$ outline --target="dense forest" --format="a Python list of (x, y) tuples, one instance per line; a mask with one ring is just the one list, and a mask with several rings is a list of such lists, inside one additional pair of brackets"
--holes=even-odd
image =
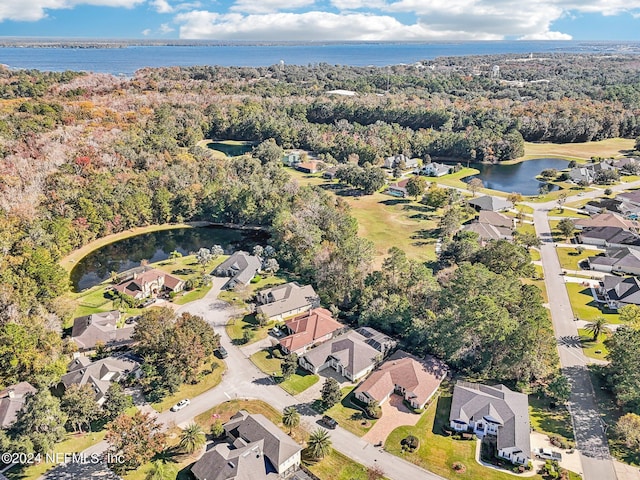
[[(62, 321), (72, 314), (74, 306), (64, 299), (69, 277), (57, 263), (63, 255), (99, 237), (138, 226), (179, 221), (206, 220), (263, 226), (270, 231), (281, 263), (304, 280), (314, 282), (327, 305), (334, 305), (351, 322), (371, 324), (403, 338), (413, 351), (434, 353), (470, 374), (528, 385), (552, 383), (557, 360), (539, 290), (519, 282), (530, 259), (526, 247), (499, 242), (479, 251), (465, 238), (455, 238), (452, 244), (465, 254), (455, 254), (437, 273), (393, 250), (381, 271), (371, 271), (372, 244), (357, 235), (357, 224), (344, 201), (322, 190), (298, 185), (279, 164), (282, 148), (302, 148), (314, 151), (327, 163), (358, 163), (367, 172), (389, 155), (452, 157), (465, 161), (500, 161), (521, 156), (524, 141), (583, 141), (619, 136), (639, 136), (640, 82), (636, 57), (549, 56), (545, 58), (487, 57), (444, 59), (407, 66), (354, 68), (325, 65), (243, 68), (209, 67), (146, 69), (129, 78), (92, 74), (0, 70), (0, 387), (25, 379), (39, 386), (55, 384), (65, 367), (68, 349), (60, 334)], [(197, 145), (203, 137), (257, 141), (253, 155), (223, 160)], [(332, 89), (351, 89), (356, 96), (327, 95)], [(493, 65), (500, 65), (499, 76), (493, 75)]]

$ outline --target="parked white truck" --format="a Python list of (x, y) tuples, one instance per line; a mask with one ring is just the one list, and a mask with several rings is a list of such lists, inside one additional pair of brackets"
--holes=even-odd
[(533, 452), (536, 458), (542, 459), (546, 459), (558, 461), (558, 462), (562, 460), (562, 457), (561, 453), (554, 451), (550, 449), (542, 448), (534, 448)]

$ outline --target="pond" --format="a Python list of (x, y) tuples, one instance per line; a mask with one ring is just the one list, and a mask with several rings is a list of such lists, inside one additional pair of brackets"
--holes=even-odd
[(251, 250), (257, 244), (267, 244), (268, 234), (262, 231), (250, 230), (243, 230), (212, 226), (210, 227), (171, 229), (147, 233), (121, 240), (102, 247), (88, 254), (77, 263), (71, 272), (72, 289), (77, 292), (94, 286), (109, 278), (112, 271), (121, 272), (139, 266), (142, 260), (152, 263), (168, 259), (169, 253), (176, 250), (184, 255), (194, 252), (203, 247), (210, 248), (214, 245), (221, 245), (227, 255), (238, 249)]
[[(516, 192), (525, 195), (538, 195), (540, 187), (546, 183), (538, 180), (534, 178), (546, 169), (555, 169), (560, 170), (568, 168), (568, 161), (556, 158), (539, 158), (508, 165), (500, 164), (473, 164), (472, 167), (480, 170), (479, 174), (464, 178), (464, 182), (468, 182), (473, 178), (480, 178), (483, 182), (486, 188), (497, 190), (509, 193)], [(552, 184), (547, 184), (550, 191), (559, 188)]]
[(228, 157), (240, 156), (252, 151), (253, 147), (253, 143), (239, 143), (217, 142), (211, 142), (207, 144), (208, 148), (219, 151), (223, 153)]

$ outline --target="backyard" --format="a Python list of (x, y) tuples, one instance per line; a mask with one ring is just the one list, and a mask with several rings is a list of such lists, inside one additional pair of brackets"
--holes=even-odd
[(581, 252), (575, 248), (558, 247), (556, 250), (561, 267), (568, 270), (580, 270), (579, 262), (589, 257), (597, 255), (599, 252), (594, 250), (584, 249)]

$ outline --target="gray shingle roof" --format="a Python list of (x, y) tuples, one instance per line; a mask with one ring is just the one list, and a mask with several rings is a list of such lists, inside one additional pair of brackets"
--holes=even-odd
[(89, 349), (94, 348), (97, 342), (101, 342), (107, 345), (122, 345), (132, 342), (131, 338), (134, 329), (134, 325), (126, 325), (121, 328), (117, 328), (117, 323), (120, 318), (120, 312), (116, 310), (115, 311), (103, 312), (75, 318), (71, 335), (71, 339), (82, 349)]
[(530, 440), (530, 427), (527, 395), (512, 391), (503, 385), (490, 386), (479, 384), (458, 381), (454, 388), (450, 417), (450, 421), (458, 420), (467, 423), (484, 418), (488, 420), (496, 421), (503, 426), (499, 427), (497, 442), (498, 449), (517, 447), (529, 456), (531, 451)]
[(227, 444), (219, 444), (204, 454), (193, 466), (191, 471), (197, 480), (256, 480), (275, 479), (279, 477), (263, 452), (264, 441), (260, 440), (249, 444), (235, 448)]
[(37, 389), (27, 382), (22, 382), (10, 386), (0, 392), (0, 428), (6, 428), (10, 426), (16, 421), (18, 412), (23, 408), (27, 395), (36, 393)]
[(262, 263), (260, 259), (243, 251), (237, 251), (215, 269), (214, 274), (218, 276), (228, 276), (233, 278), (228, 283), (229, 286), (242, 285), (247, 285), (261, 267)]
[(476, 198), (474, 198), (468, 201), (469, 205), (473, 206), (481, 210), (498, 211), (507, 209), (512, 207), (514, 205), (508, 201), (501, 198), (487, 195)]
[(366, 343), (366, 337), (354, 331), (350, 331), (320, 345), (306, 353), (303, 357), (310, 364), (317, 368), (328, 361), (329, 357), (337, 359), (344, 368), (352, 377), (356, 374), (377, 363), (381, 353), (373, 347)]
[(70, 385), (77, 384), (81, 385), (90, 384), (96, 395), (96, 401), (101, 401), (104, 397), (110, 385), (114, 381), (118, 381), (124, 376), (132, 372), (138, 368), (139, 364), (125, 356), (115, 357), (108, 357), (92, 362), (87, 357), (81, 356), (72, 361), (68, 367), (68, 373), (61, 377), (61, 382), (67, 389)]
[(636, 269), (640, 268), (640, 251), (626, 247), (621, 248), (613, 248), (607, 249), (605, 256), (593, 256), (588, 258), (590, 265), (597, 265), (610, 266), (614, 268), (627, 269), (631, 268)]
[(602, 283), (610, 299), (619, 303), (640, 305), (640, 280), (636, 277), (628, 277), (624, 278), (616, 276), (606, 275), (603, 280)]
[(226, 432), (235, 438), (241, 438), (250, 443), (264, 440), (263, 448), (264, 454), (271, 462), (276, 467), (300, 451), (302, 448), (276, 426), (260, 414), (249, 414), (245, 411), (240, 411), (229, 420), (224, 426)]
[(306, 307), (311, 308), (319, 302), (318, 296), (311, 285), (301, 286), (294, 282), (289, 283), (271, 288), (267, 290), (259, 292), (259, 297), (269, 301), (270, 302), (259, 306), (258, 311), (263, 313), (269, 318)]

